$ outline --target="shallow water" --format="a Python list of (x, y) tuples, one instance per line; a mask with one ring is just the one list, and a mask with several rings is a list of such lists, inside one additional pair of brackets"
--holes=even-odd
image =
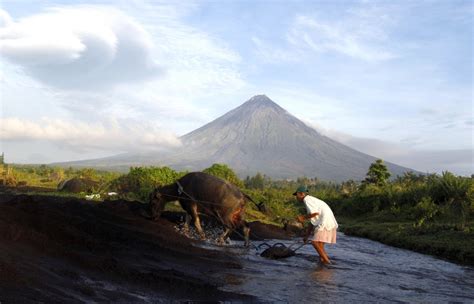
[[(289, 302), (293, 303), (338, 302), (409, 302), (442, 303), (451, 302), (474, 303), (474, 267), (462, 266), (429, 256), (402, 249), (396, 248), (366, 239), (353, 237), (338, 233), (337, 245), (326, 246), (327, 253), (334, 264), (327, 267), (320, 264), (317, 254), (310, 244), (298, 250), (296, 256), (278, 260), (269, 260), (257, 255), (255, 249), (245, 250), (238, 246), (229, 246), (219, 249), (238, 257), (244, 269), (233, 269), (226, 273), (214, 274), (226, 283), (222, 290), (243, 293), (255, 296), (262, 302)], [(283, 241), (288, 246), (295, 241)], [(271, 244), (282, 241), (266, 240)], [(252, 242), (257, 246), (262, 242)], [(234, 245), (240, 245), (242, 243), (234, 242)]]

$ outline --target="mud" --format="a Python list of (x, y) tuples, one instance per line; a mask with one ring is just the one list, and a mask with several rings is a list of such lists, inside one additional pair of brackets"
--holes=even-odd
[(255, 298), (245, 294), (221, 291), (226, 282), (213, 278), (212, 274), (224, 270), (242, 268), (239, 260), (226, 253), (197, 246), (197, 242), (180, 234), (176, 229), (176, 223), (169, 219), (180, 218), (179, 214), (168, 213), (166, 217), (155, 222), (148, 219), (142, 203), (119, 200), (97, 203), (74, 198), (20, 194), (16, 195), (2, 193), (0, 197), (0, 303), (26, 303), (75, 303), (97, 301), (141, 302), (182, 301), (231, 301), (244, 302), (251, 301)]

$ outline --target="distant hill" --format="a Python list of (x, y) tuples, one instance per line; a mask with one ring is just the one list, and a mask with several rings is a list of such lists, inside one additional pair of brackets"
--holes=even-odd
[[(68, 163), (67, 165), (111, 167), (126, 167), (134, 165), (166, 165), (178, 170), (201, 170), (215, 163), (225, 163), (235, 170), (241, 177), (252, 176), (259, 172), (276, 179), (303, 177), (317, 177), (323, 180), (342, 181), (351, 179), (358, 180), (364, 179), (369, 167), (376, 159), (375, 157), (362, 153), (322, 135), (289, 113), (274, 102), (265, 95), (257, 95), (238, 107), (209, 123), (181, 137), (183, 144), (180, 148), (165, 154), (148, 153), (136, 154), (129, 153), (101, 159)], [(386, 162), (392, 176), (401, 175), (405, 172), (414, 170)]]

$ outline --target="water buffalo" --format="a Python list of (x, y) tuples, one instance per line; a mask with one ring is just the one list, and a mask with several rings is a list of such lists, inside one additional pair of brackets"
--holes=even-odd
[(203, 240), (205, 235), (202, 229), (198, 213), (203, 213), (215, 217), (225, 228), (224, 232), (219, 238), (219, 242), (223, 243), (234, 229), (242, 227), (244, 232), (245, 244), (247, 247), (249, 243), (249, 234), (250, 228), (243, 218), (245, 203), (252, 199), (241, 192), (238, 187), (228, 182), (214, 176), (200, 172), (193, 172), (187, 174), (172, 184), (156, 188), (150, 195), (149, 205), (152, 218), (155, 219), (160, 216), (167, 202), (178, 200), (180, 204), (187, 214), (185, 228), (189, 227), (189, 223), (192, 219), (195, 227)]

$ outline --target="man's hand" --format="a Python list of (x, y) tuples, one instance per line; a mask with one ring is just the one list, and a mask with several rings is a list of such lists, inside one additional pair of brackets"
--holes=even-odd
[(303, 223), (304, 223), (304, 222), (306, 219), (307, 218), (303, 215), (298, 215), (296, 219), (297, 219), (298, 222)]

